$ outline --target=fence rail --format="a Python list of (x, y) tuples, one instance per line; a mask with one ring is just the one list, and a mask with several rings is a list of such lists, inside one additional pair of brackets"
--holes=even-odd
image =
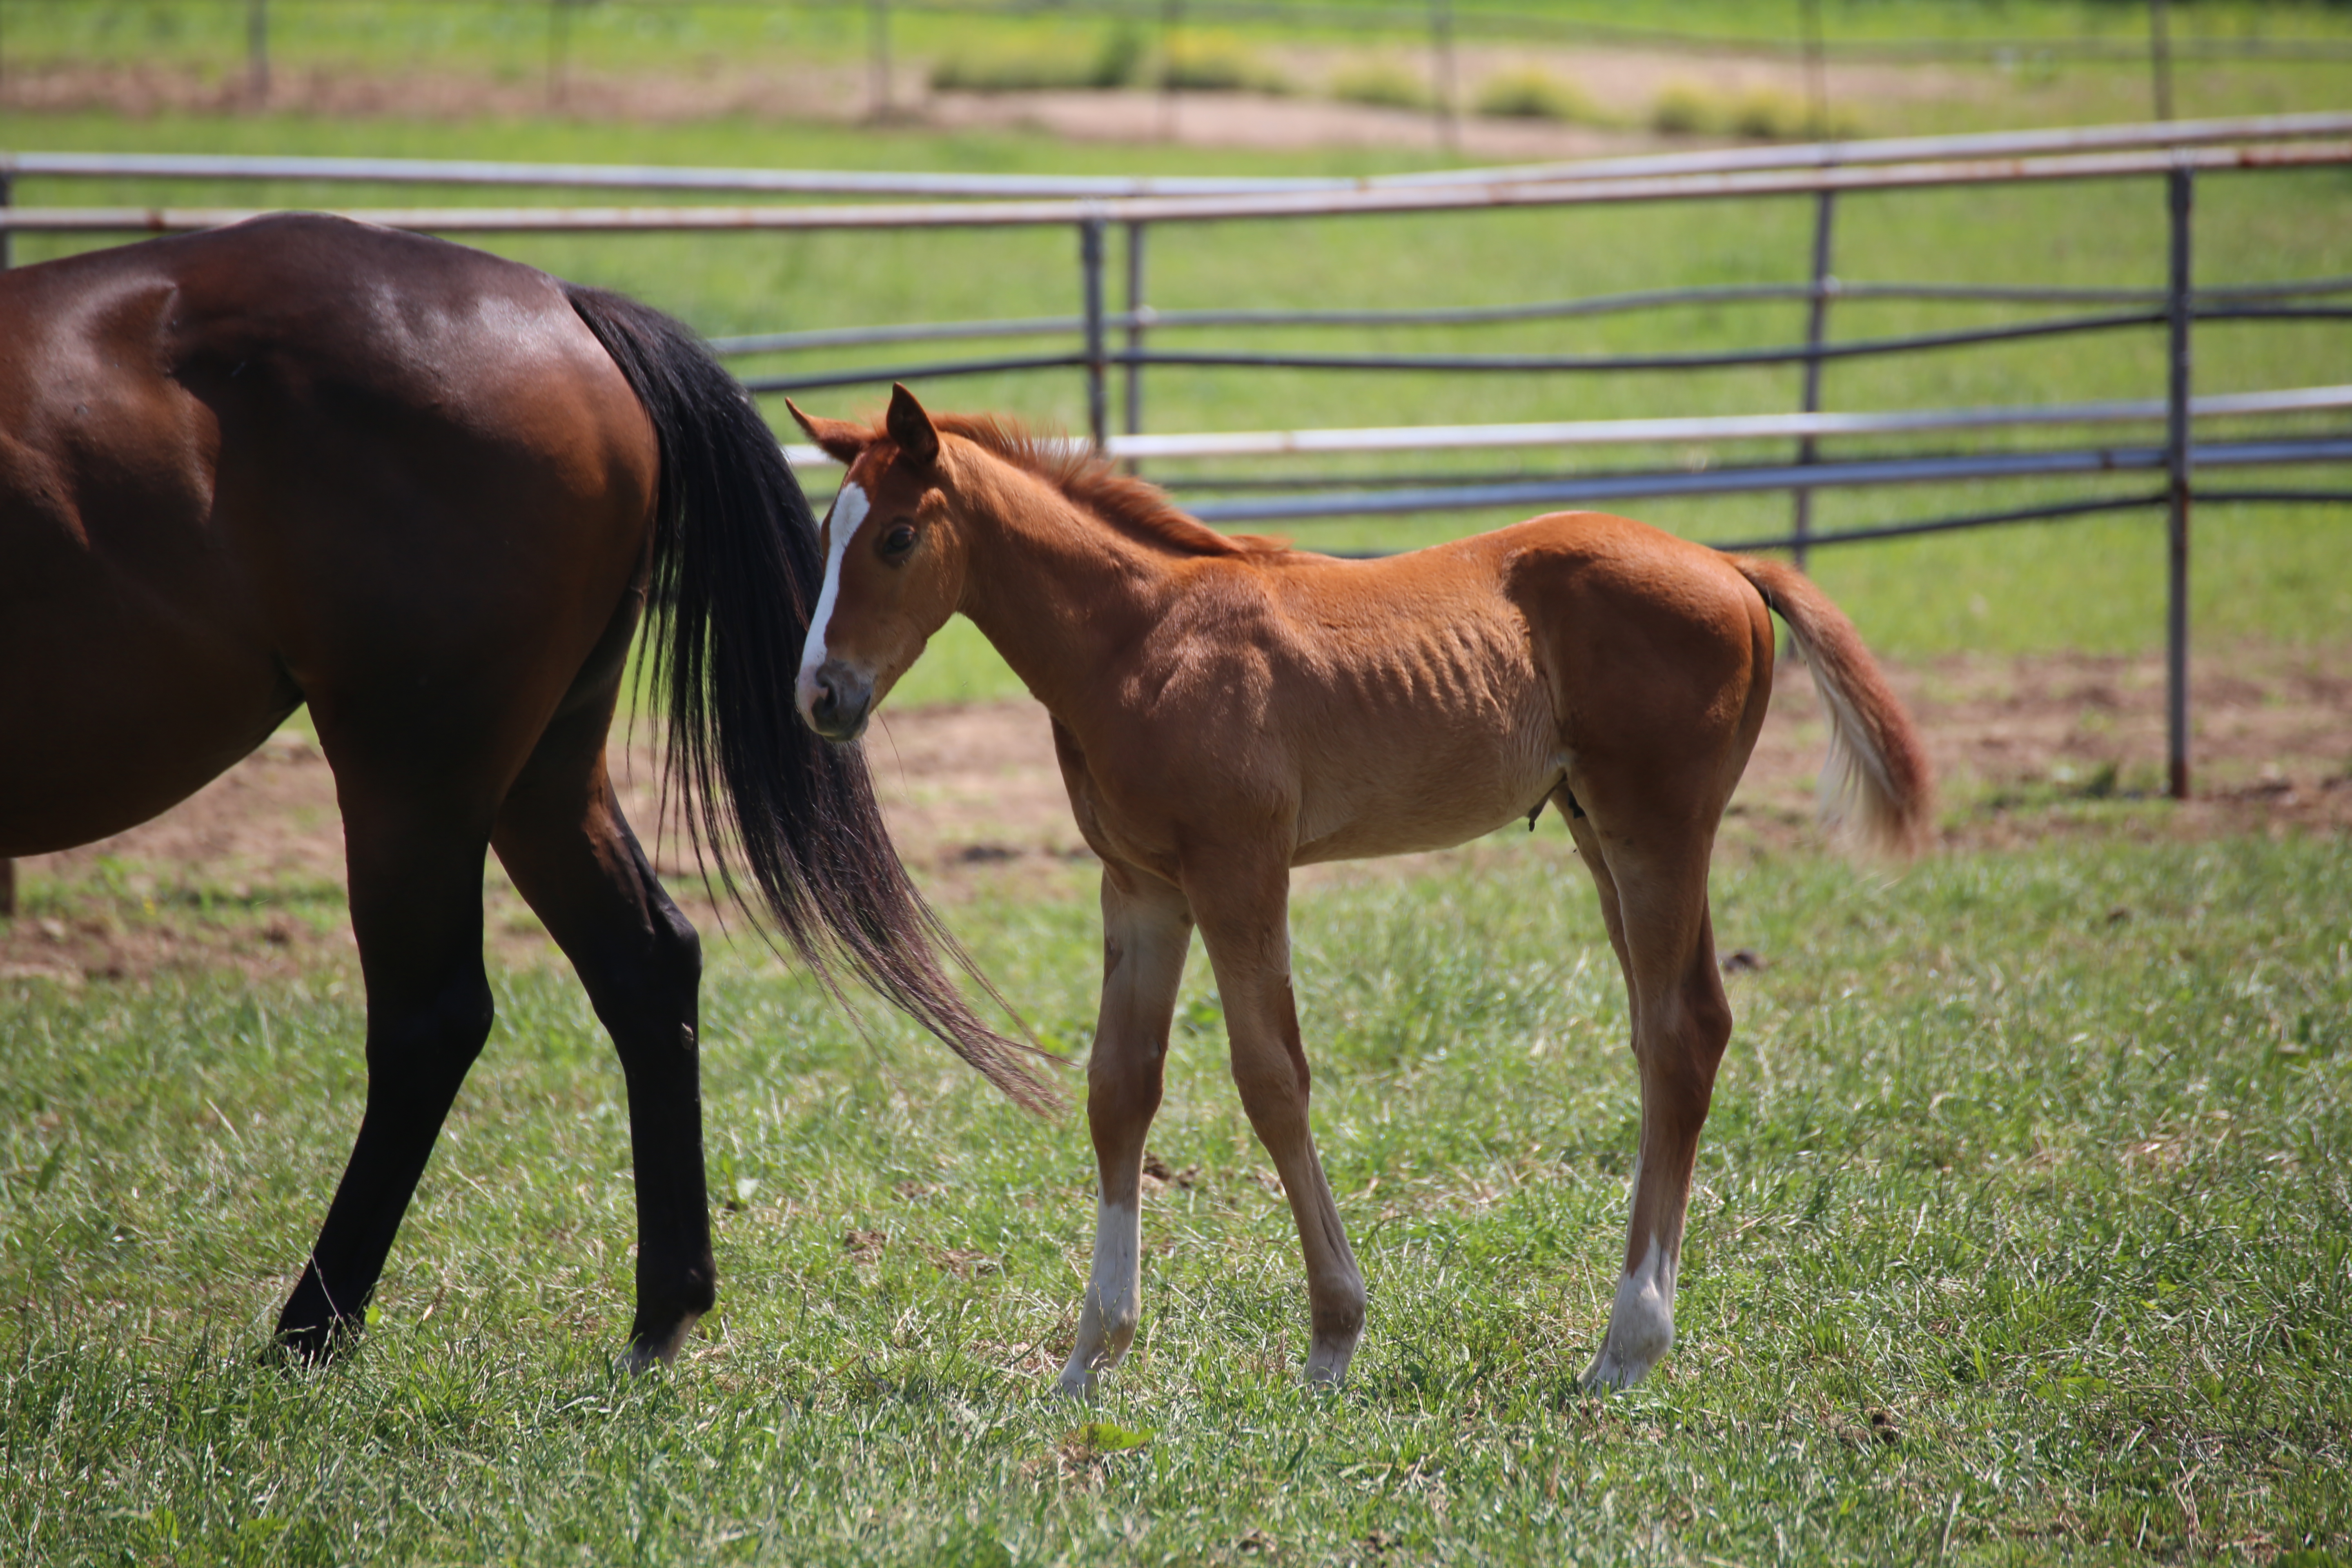
[(737, 193), (786, 195), (1088, 198), (1411, 189), (1517, 182), (1560, 184), (1639, 177), (2079, 153), (2181, 148), (2352, 136), (2352, 112), (2319, 111), (2282, 115), (1742, 147), (1356, 177), (1096, 176), (799, 170), (352, 157), (0, 152), (0, 174), (120, 179), (301, 182)]
[[(754, 390), (792, 390), (1017, 371), (1082, 373), (1093, 447), (1125, 460), (1793, 440), (1792, 460), (1689, 469), (1272, 480), (1196, 475), (1182, 484), (1206, 521), (1257, 521), (1785, 490), (1795, 504), (1788, 534), (1738, 542), (1740, 548), (1811, 548), (2163, 506), (2168, 517), (2168, 770), (2175, 794), (2188, 791), (2188, 538), (2194, 500), (2343, 504), (2352, 489), (2259, 483), (2200, 492), (2197, 471), (2352, 464), (2352, 430), (2208, 439), (2197, 428), (2212, 420), (2324, 415), (2352, 409), (2352, 385), (2286, 387), (2192, 398), (2190, 344), (2199, 323), (2352, 322), (2352, 277), (2197, 289), (2189, 265), (2190, 215), (2199, 177), (2352, 165), (2352, 114), (2334, 113), (1668, 154), (1344, 180), (1245, 181), (978, 176), (302, 159), (0, 153), (0, 205), (16, 179), (255, 180), (761, 195), (778, 201), (723, 205), (349, 207), (354, 218), (438, 233), (805, 232), (1065, 226), (1077, 231), (1079, 313), (994, 321), (897, 323), (740, 335), (713, 342), (722, 354), (785, 355), (901, 343), (1046, 338), (1068, 346), (987, 357), (762, 372), (744, 377)], [(1151, 226), (1763, 197), (1814, 202), (1811, 262), (1805, 281), (1479, 306), (1361, 310), (1153, 310), (1143, 296), (1145, 243)], [(1140, 426), (1145, 371), (1187, 367), (1583, 374), (1801, 365), (1801, 411), (1695, 418), (1377, 429), (1146, 434)], [(2160, 290), (1842, 281), (1833, 273), (1833, 216), (1839, 201), (1874, 192), (2128, 178), (2161, 180), (2167, 192), (2168, 281)], [(1820, 370), (1840, 361), (2154, 329), (2167, 334), (2163, 397), (2034, 407), (1821, 412)], [(1495, 325), (1693, 307), (1777, 302), (1809, 305), (1804, 341), (1712, 352), (1597, 354), (1326, 353), (1152, 346), (1150, 334), (1176, 331)], [(1815, 489), (2162, 475), (2162, 487), (1823, 532), (1810, 524)], [(2161, 441), (1988, 452), (1918, 452), (1830, 459), (1820, 441), (1958, 431), (2162, 422)], [(11, 233), (164, 233), (214, 228), (268, 208), (0, 205), (0, 246)], [(2068, 307), (2070, 313), (1955, 330), (1856, 339), (1830, 336), (1828, 314), (1841, 300)], [(1124, 229), (1126, 300), (1113, 308), (1107, 237)], [(1124, 432), (1110, 430), (1113, 373), (1124, 386)]]
[[(1880, 164), (1858, 159), (1816, 166), (1691, 172), (1589, 179), (1505, 174), (1444, 184), (1360, 184), (1347, 189), (933, 203), (620, 207), (488, 206), (338, 209), (346, 216), (394, 228), (439, 233), (573, 233), (854, 230), (1047, 226), (1391, 216), (1483, 208), (1550, 207), (2109, 179), (2189, 173), (2352, 165), (2352, 141), (2246, 140), (2226, 144), (1983, 158), (1932, 158)], [(272, 208), (0, 207), (0, 231), (156, 234), (204, 231), (261, 216)]]

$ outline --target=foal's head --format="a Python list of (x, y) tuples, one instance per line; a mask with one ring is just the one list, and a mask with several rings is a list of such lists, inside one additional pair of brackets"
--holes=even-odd
[(929, 417), (906, 388), (898, 385), (881, 430), (809, 416), (788, 405), (794, 418), (819, 447), (848, 468), (823, 529), (827, 569), (811, 622), (794, 694), (800, 713), (819, 734), (840, 742), (861, 734), (870, 713), (956, 608), (964, 575), (964, 553), (942, 486), (940, 436)]

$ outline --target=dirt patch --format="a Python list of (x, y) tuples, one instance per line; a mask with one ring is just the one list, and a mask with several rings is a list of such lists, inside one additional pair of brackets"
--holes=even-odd
[[(2167, 838), (2352, 830), (2352, 649), (2233, 648), (2203, 656), (2195, 668), (2197, 797), (2179, 806), (2162, 801), (2164, 673), (2158, 658), (1960, 658), (1889, 671), (1919, 723), (1944, 786), (1943, 845), (1949, 850), (2007, 847), (2068, 835)], [(42, 976), (66, 983), (222, 965), (289, 975), (352, 948), (342, 904), (342, 844), (331, 775), (316, 746), (289, 731), (165, 816), (101, 843), (18, 863), (22, 915), (0, 925), (0, 979)], [(933, 896), (951, 905), (982, 898), (1078, 895), (1090, 887), (1092, 859), (1071, 822), (1042, 708), (1024, 701), (884, 712), (867, 742), (868, 756), (900, 851)], [(1801, 668), (1785, 664), (1770, 718), (1727, 821), (1719, 853), (1738, 857), (1821, 844), (1811, 797), (1825, 736), (1819, 701)], [(491, 861), (485, 927), (494, 952), (509, 964), (560, 961), (541, 928)], [(675, 833), (655, 837), (656, 865), (699, 926), (715, 932), (719, 920)], [(658, 818), (656, 759), (639, 747), (618, 768), (625, 807), (641, 828)], [(1305, 882), (1409, 872), (1442, 862), (1419, 857), (1302, 874)]]
[[(342, 119), (564, 118), (650, 123), (714, 119), (865, 121), (874, 114), (868, 68), (861, 61), (735, 63), (711, 57), (690, 68), (618, 73), (570, 70), (559, 88), (545, 73), (281, 66), (272, 75), (270, 110)], [(1441, 140), (1433, 113), (1346, 103), (1322, 96), (1349, 66), (1385, 58), (1411, 76), (1426, 75), (1427, 52), (1408, 47), (1356, 48), (1302, 44), (1269, 46), (1262, 55), (1296, 94), (1144, 91), (932, 92), (923, 61), (909, 61), (892, 79), (892, 120), (942, 129), (1034, 130), (1068, 140), (1283, 149), (1322, 147), (1432, 147)], [(1698, 57), (1673, 52), (1492, 45), (1462, 46), (1454, 68), (1460, 106), (1466, 110), (1489, 78), (1535, 68), (1572, 88), (1606, 124), (1459, 116), (1449, 146), (1477, 161), (1577, 158), (1656, 145), (1647, 122), (1660, 95), (1678, 89), (1720, 106), (1759, 92), (1797, 102), (1807, 95), (1802, 68), (1792, 59)], [(0, 108), (24, 112), (220, 113), (251, 107), (242, 68), (155, 62), (119, 65), (58, 60), (12, 63), (0, 83)], [(1941, 66), (1842, 65), (1828, 71), (1830, 101), (1872, 122), (1872, 106), (1984, 96), (1993, 79)]]
[[(2196, 838), (2302, 829), (2340, 832), (2352, 827), (2352, 664), (2346, 651), (2238, 647), (2202, 656), (2191, 667), (2192, 799), (2180, 805), (2163, 800), (2166, 748), (2165, 683), (2162, 658), (2059, 655), (2023, 659), (1966, 658), (1889, 669), (1890, 678), (1916, 719), (1937, 773), (1945, 803), (1940, 841), (1947, 849), (1998, 848), (2077, 833)], [(1800, 668), (1782, 665), (1771, 715), (1731, 809), (1738, 834), (1763, 841), (1811, 835), (1812, 778), (1826, 736), (1820, 702)]]

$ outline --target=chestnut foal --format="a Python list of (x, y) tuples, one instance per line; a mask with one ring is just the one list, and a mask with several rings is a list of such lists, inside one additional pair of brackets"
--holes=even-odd
[(1088, 1082), (1101, 1194), (1093, 1268), (1062, 1390), (1082, 1394), (1130, 1345), (1139, 1317), (1139, 1178), (1185, 954), (1197, 922), (1214, 969), (1242, 1100), (1288, 1193), (1306, 1257), (1312, 1317), (1309, 1381), (1340, 1380), (1363, 1328), (1366, 1291), (1309, 1133), (1308, 1074), (1295, 1009), (1286, 901), (1293, 865), (1453, 847), (1555, 805), (1592, 878), (1628, 988), (1643, 1111), (1622, 1277), (1588, 1386), (1632, 1385), (1665, 1352), (1694, 1154), (1732, 1021), (1713, 951), (1706, 886), (1713, 836), (1762, 724), (1772, 686), (1774, 611), (1788, 623), (1825, 698), (1832, 726), (1823, 809), (1887, 848), (1913, 846), (1927, 824), (1929, 773), (1912, 729), (1847, 619), (1794, 568), (1723, 555), (1615, 516), (1559, 513), (1389, 560), (1345, 562), (1216, 532), (1175, 510), (1154, 488), (989, 418), (929, 416), (902, 386), (877, 427), (793, 415), (849, 472), (824, 525), (826, 567), (797, 680), (800, 713), (828, 740), (849, 742), (950, 613), (967, 614), (1045, 706), (1077, 825), (1104, 865), (1105, 982)]

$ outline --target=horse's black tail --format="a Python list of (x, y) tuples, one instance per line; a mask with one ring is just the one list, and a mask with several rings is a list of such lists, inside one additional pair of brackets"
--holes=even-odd
[(983, 1026), (936, 959), (941, 948), (969, 970), (969, 962), (908, 879), (886, 833), (861, 752), (824, 742), (799, 721), (793, 693), (808, 615), (823, 574), (814, 520), (777, 441), (745, 391), (680, 323), (638, 302), (602, 290), (567, 284), (570, 302), (625, 374), (658, 434), (660, 473), (649, 611), (653, 680), (667, 703), (668, 772), (698, 858), (708, 850), (728, 893), (744, 902), (727, 864), (735, 852), (783, 937), (830, 986), (839, 958), (1022, 1105), (1044, 1110), (1058, 1099), (1022, 1058), (1025, 1049)]

